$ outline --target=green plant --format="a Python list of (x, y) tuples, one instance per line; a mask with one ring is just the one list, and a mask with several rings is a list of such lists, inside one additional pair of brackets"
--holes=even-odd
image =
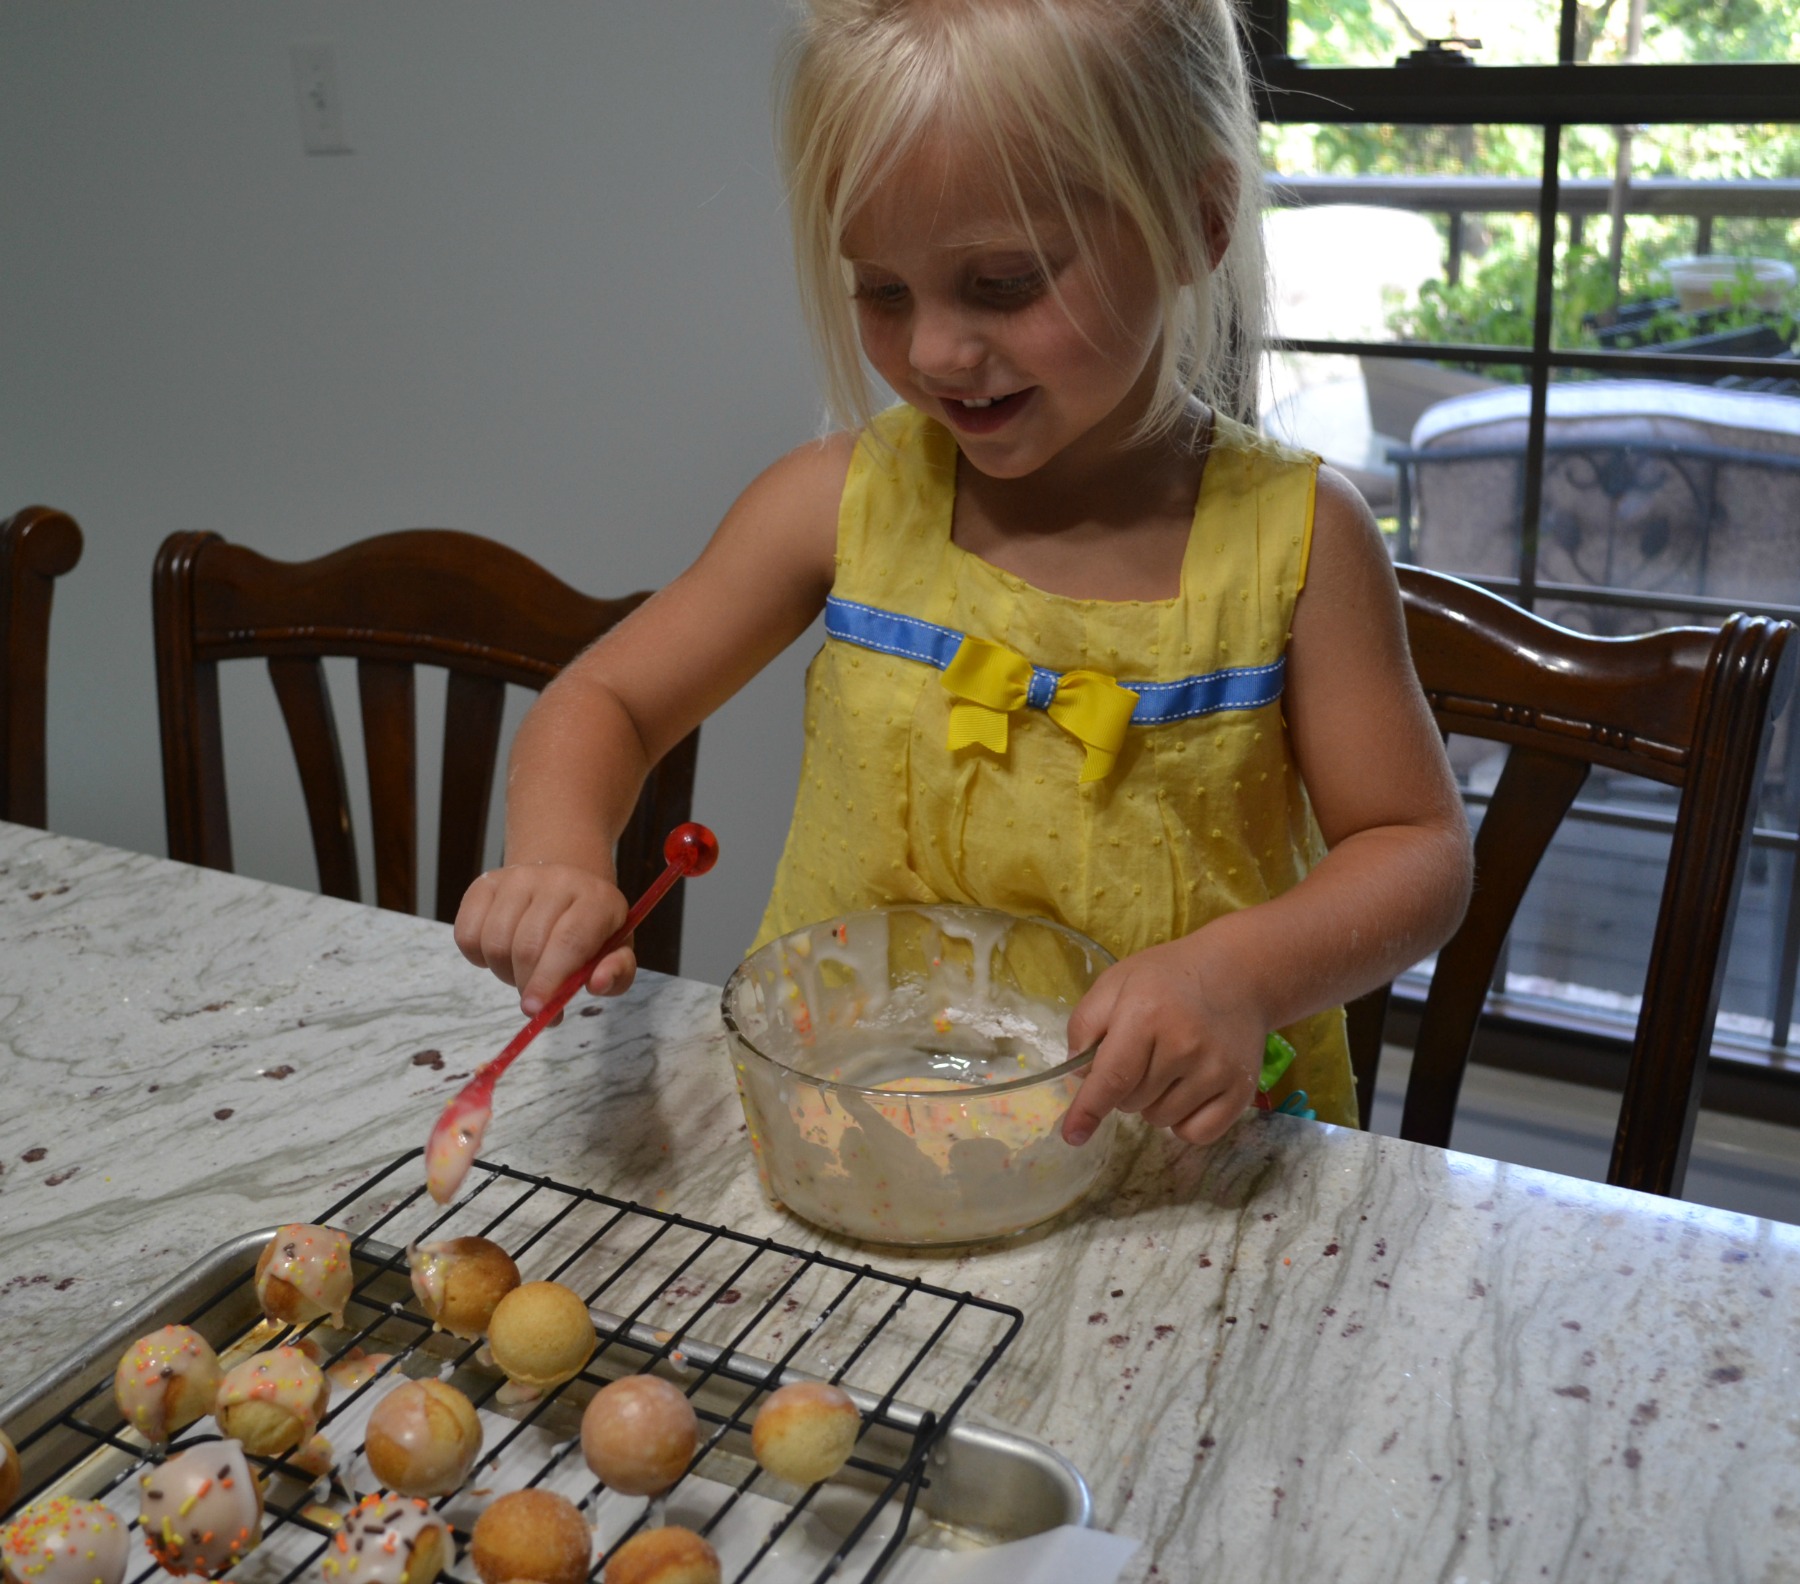
[[(1526, 347), (1532, 343), (1537, 285), (1536, 253), (1503, 236), (1481, 258), (1467, 262), (1459, 282), (1426, 281), (1413, 301), (1397, 304), (1386, 317), (1389, 328), (1401, 339)], [(1591, 326), (1594, 316), (1613, 307), (1616, 299), (1607, 259), (1591, 246), (1578, 245), (1561, 249), (1554, 301), (1552, 334), (1556, 345), (1564, 347), (1597, 345)]]

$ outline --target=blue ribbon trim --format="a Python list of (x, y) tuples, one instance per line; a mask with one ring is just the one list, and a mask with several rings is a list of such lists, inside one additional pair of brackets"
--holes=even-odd
[[(1222, 711), (1255, 709), (1279, 701), (1284, 687), (1285, 661), (1284, 657), (1264, 666), (1223, 669), (1170, 682), (1138, 682), (1120, 678), (1120, 684), (1138, 695), (1132, 725), (1157, 725)], [(825, 604), (826, 635), (858, 646), (922, 662), (940, 670), (948, 666), (965, 636), (957, 630), (831, 595)], [(1053, 698), (1061, 675), (1034, 665), (1025, 701), (1029, 707), (1046, 710)]]

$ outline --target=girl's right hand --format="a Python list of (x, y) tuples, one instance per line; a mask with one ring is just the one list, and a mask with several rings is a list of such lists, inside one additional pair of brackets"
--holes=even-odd
[[(479, 875), (464, 895), (453, 929), (458, 948), (472, 964), (490, 969), (503, 982), (519, 989), (521, 1013), (534, 1017), (564, 980), (592, 957), (625, 919), (629, 905), (618, 887), (602, 874), (567, 864), (511, 864)], [(588, 978), (587, 987), (595, 995), (619, 994), (631, 986), (636, 970), (635, 950), (628, 944), (607, 955)]]

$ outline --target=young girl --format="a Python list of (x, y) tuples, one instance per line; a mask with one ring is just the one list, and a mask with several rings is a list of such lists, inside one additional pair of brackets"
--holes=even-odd
[[(1258, 142), (1228, 0), (809, 0), (787, 82), (782, 133), (800, 272), (844, 430), (784, 456), (749, 486), (694, 565), (568, 668), (537, 702), (516, 739), (508, 782), (507, 863), (470, 887), (455, 927), (461, 951), (519, 989), (528, 1014), (615, 929), (627, 906), (613, 882), (612, 846), (651, 764), (825, 612), (827, 639), (808, 672), (805, 752), (791, 830), (758, 939), (883, 902), (969, 902), (1056, 919), (1118, 955), (1070, 1018), (1070, 1049), (1099, 1048), (1063, 1130), (1077, 1144), (1115, 1107), (1198, 1143), (1218, 1138), (1252, 1099), (1266, 1032), (1281, 1029), (1301, 1053), (1275, 1098), (1302, 1086), (1323, 1120), (1356, 1122), (1341, 1003), (1433, 951), (1461, 917), (1470, 855), (1459, 798), (1408, 658), (1394, 575), (1367, 507), (1337, 475), (1251, 432), (1263, 293)], [(600, 963), (588, 988), (616, 994), (635, 971), (629, 948)], [(902, 399), (872, 414), (862, 360)]]

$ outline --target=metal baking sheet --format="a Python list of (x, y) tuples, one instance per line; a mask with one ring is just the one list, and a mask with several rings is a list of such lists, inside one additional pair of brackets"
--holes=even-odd
[[(462, 1538), (488, 1495), (531, 1482), (557, 1489), (582, 1504), (606, 1548), (645, 1522), (682, 1522), (709, 1533), (733, 1577), (752, 1583), (879, 1576), (900, 1547), (971, 1548), (1092, 1521), (1090, 1496), (1079, 1472), (1058, 1453), (1026, 1438), (952, 1418), (1017, 1329), (1018, 1313), (984, 1300), (481, 1163), (465, 1198), (444, 1211), (407, 1186), (406, 1161), (406, 1157), (318, 1218), (354, 1234), (357, 1289), (344, 1330), (303, 1328), (325, 1360), (392, 1353), (367, 1386), (336, 1390), (325, 1430), (335, 1443), (340, 1496), (374, 1487), (360, 1454), (361, 1426), (375, 1400), (402, 1375), (452, 1378), (476, 1401), (488, 1441), (465, 1491), (439, 1504)], [(19, 1446), (27, 1490), (101, 1497), (135, 1517), (133, 1475), (148, 1454), (111, 1405), (110, 1381), (118, 1359), (135, 1338), (166, 1323), (189, 1323), (224, 1351), (296, 1339), (261, 1318), (251, 1276), (269, 1230), (226, 1242), (0, 1408), (0, 1419)], [(435, 1331), (417, 1309), (406, 1272), (408, 1243), (480, 1232), (510, 1248), (527, 1280), (554, 1276), (586, 1294), (603, 1345), (586, 1371), (561, 1392), (537, 1404), (503, 1407), (494, 1398), (500, 1379), (474, 1345)], [(573, 1449), (582, 1406), (600, 1383), (635, 1370), (652, 1370), (684, 1386), (700, 1412), (708, 1454), (654, 1511), (599, 1488)], [(768, 1480), (748, 1456), (748, 1423), (763, 1392), (793, 1379), (833, 1378), (856, 1399), (868, 1425), (850, 1466), (827, 1485), (803, 1494)], [(236, 1568), (236, 1579), (278, 1584), (314, 1571), (328, 1538), (313, 1500), (327, 1492), (273, 1463), (264, 1545)], [(161, 1580), (147, 1563), (132, 1584)]]

